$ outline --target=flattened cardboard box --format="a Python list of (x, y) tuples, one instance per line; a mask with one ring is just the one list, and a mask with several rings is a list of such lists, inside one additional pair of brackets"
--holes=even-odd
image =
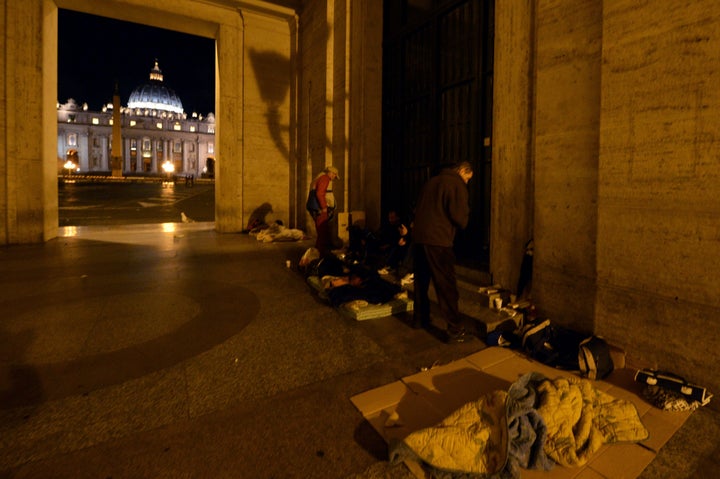
[[(462, 405), (495, 390), (507, 390), (512, 383), (528, 372), (537, 371), (550, 378), (567, 377), (574, 373), (553, 368), (531, 360), (518, 352), (500, 347), (489, 347), (462, 359), (415, 374), (389, 384), (352, 397), (351, 401), (377, 432), (388, 442), (392, 439), (402, 439), (412, 432), (436, 424)], [(649, 438), (640, 444), (615, 444), (603, 446), (585, 466), (574, 468), (558, 466), (547, 472), (541, 471), (522, 470), (521, 479), (545, 478), (562, 479), (632, 479), (637, 477), (655, 457), (656, 453), (682, 425), (691, 412), (667, 412), (654, 407), (642, 397), (642, 385), (634, 381), (635, 370), (617, 367), (606, 380), (594, 382), (595, 387), (617, 398), (630, 401), (634, 404), (643, 423), (649, 432)], [(426, 479), (425, 472), (419, 464), (406, 462), (409, 469), (419, 478)], [(614, 358), (624, 366), (624, 353), (616, 349)]]

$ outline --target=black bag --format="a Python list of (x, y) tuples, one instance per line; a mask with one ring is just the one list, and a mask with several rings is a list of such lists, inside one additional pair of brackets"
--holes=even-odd
[(649, 369), (641, 369), (636, 372), (635, 381), (645, 384), (658, 386), (664, 389), (679, 393), (689, 400), (696, 401), (703, 405), (707, 404), (710, 400), (712, 396), (705, 388), (688, 383), (685, 379), (677, 375), (667, 372)]
[(308, 197), (306, 203), (306, 208), (310, 214), (317, 214), (321, 209), (319, 201), (317, 197), (316, 191), (314, 188), (309, 191)]
[(614, 365), (610, 354), (610, 350), (609, 346), (605, 340), (597, 336), (592, 336), (580, 342), (578, 354), (578, 361), (581, 374), (586, 377), (593, 380), (602, 379), (608, 376), (614, 370)]
[(523, 331), (521, 343), (522, 347), (532, 358), (550, 366), (560, 369), (576, 371), (579, 369), (578, 356), (579, 345), (588, 335), (552, 324), (548, 318), (538, 323), (527, 325)]

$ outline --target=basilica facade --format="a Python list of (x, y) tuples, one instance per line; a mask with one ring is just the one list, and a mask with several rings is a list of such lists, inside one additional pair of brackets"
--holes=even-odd
[[(170, 170), (178, 174), (213, 177), (215, 160), (215, 118), (212, 112), (205, 116), (195, 113), (189, 115), (185, 112), (181, 101), (173, 90), (164, 84), (162, 72), (156, 60), (149, 76), (149, 81), (135, 88), (129, 98), (127, 105), (120, 108), (120, 115), (122, 138), (122, 170), (124, 175), (145, 175), (162, 174)], [(57, 146), (58, 170), (59, 174), (108, 174), (111, 169), (113, 122), (113, 102), (104, 105), (100, 111), (91, 111), (86, 103), (79, 105), (73, 98), (64, 103), (57, 104), (58, 137)]]

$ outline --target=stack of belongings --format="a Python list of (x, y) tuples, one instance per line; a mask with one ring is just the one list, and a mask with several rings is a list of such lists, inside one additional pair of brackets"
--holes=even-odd
[(343, 256), (332, 253), (321, 257), (316, 249), (312, 248), (304, 254), (299, 263), (299, 267), (305, 273), (307, 283), (318, 292), (318, 296), (332, 305), (351, 318), (358, 320), (374, 319), (413, 310), (413, 301), (408, 296), (407, 292), (398, 285), (384, 280), (375, 270), (359, 263), (354, 262), (348, 263)]
[(692, 411), (709, 403), (713, 395), (705, 388), (690, 383), (682, 377), (669, 372), (650, 369), (639, 369), (635, 375), (635, 381), (644, 384), (643, 396), (655, 406), (665, 411)]
[(512, 332), (502, 331), (496, 331), (488, 335), (486, 343), (521, 350), (530, 357), (546, 365), (565, 370), (577, 372), (580, 376), (593, 380), (605, 379), (615, 368), (609, 344), (601, 337), (596, 335), (572, 330), (553, 323), (548, 319), (537, 319), (529, 322), (523, 322), (522, 326)]

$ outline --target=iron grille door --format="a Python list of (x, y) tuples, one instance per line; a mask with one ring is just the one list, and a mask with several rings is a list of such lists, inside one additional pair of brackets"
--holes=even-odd
[(469, 160), (476, 172), (469, 185), (472, 214), (468, 228), (459, 234), (456, 243), (457, 261), (481, 268), (487, 265), (489, 250), (489, 229), (491, 157), (489, 140), (491, 127), (493, 0), (387, 0), (385, 4), (383, 78), (383, 210), (395, 209), (410, 214), (420, 189), (427, 179), (446, 165)]

